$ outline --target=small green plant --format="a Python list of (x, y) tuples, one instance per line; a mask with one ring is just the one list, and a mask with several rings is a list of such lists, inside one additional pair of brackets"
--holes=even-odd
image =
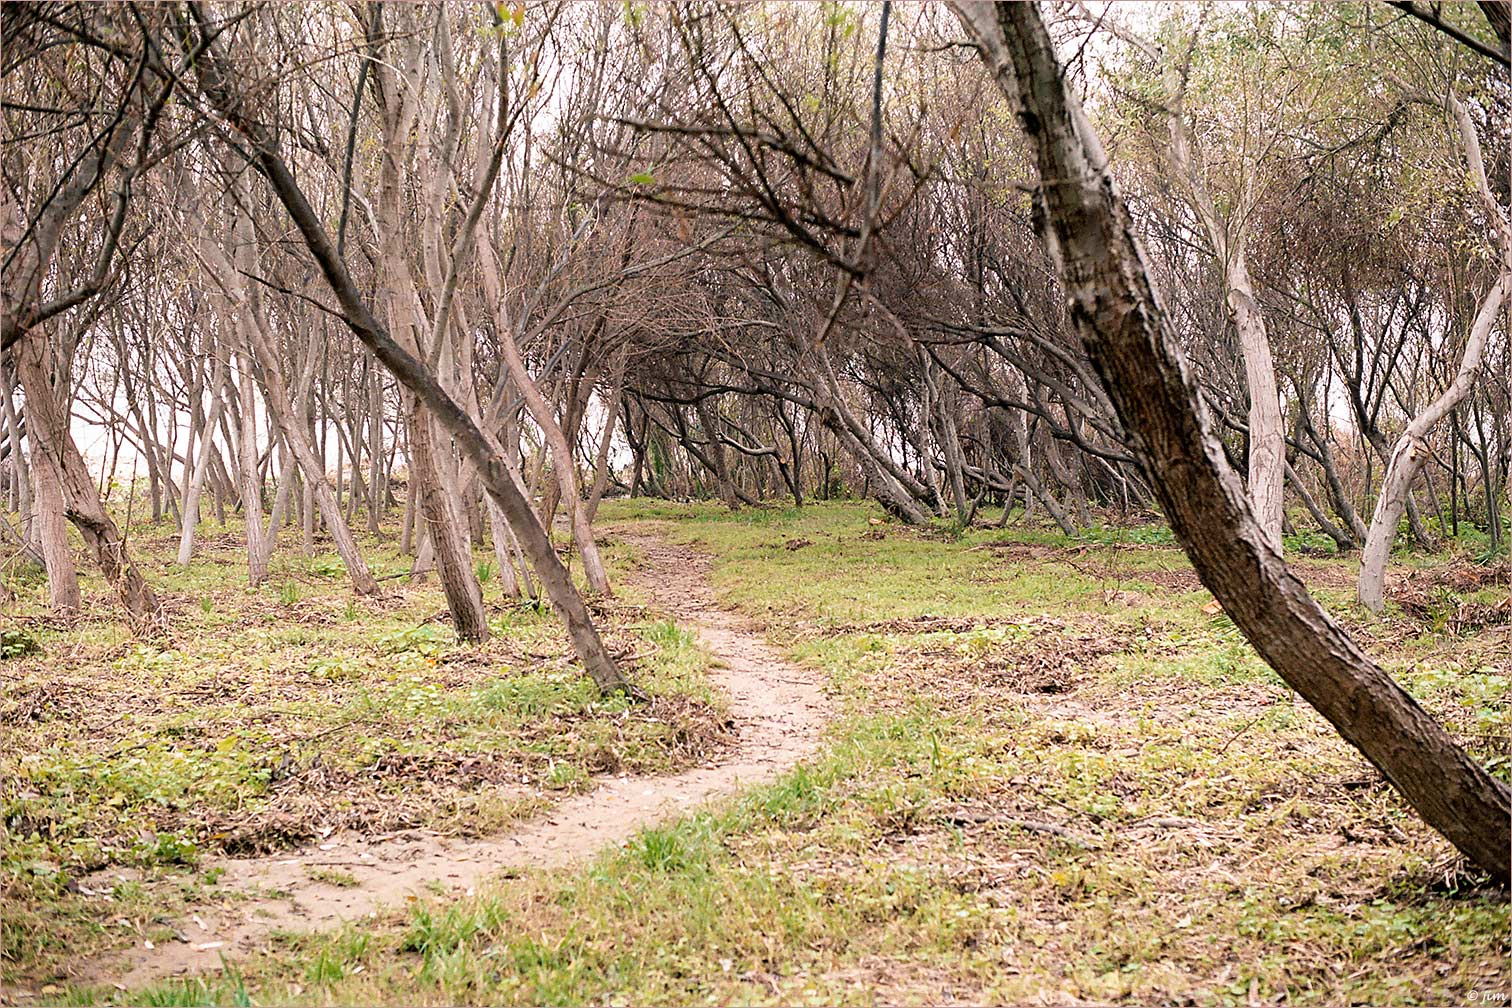
[(43, 650), (41, 646), (27, 631), (17, 628), (0, 630), (0, 658), (9, 659), (35, 654), (40, 654)]
[(203, 613), (208, 615), (212, 613), (214, 609), (214, 603), (210, 596), (203, 596), (200, 600), (200, 607)]
[(550, 766), (542, 782), (544, 787), (549, 790), (577, 790), (587, 779), (587, 775), (582, 768), (571, 763), (553, 762)]
[(116, 670), (124, 674), (138, 674), (150, 672), (170, 672), (179, 662), (179, 656), (171, 651), (162, 651), (148, 644), (136, 643), (124, 655), (113, 663)]
[(138, 856), (145, 863), (175, 864), (194, 865), (198, 858), (198, 847), (193, 837), (171, 833), (166, 833), (153, 836), (149, 834), (137, 847)]
[(358, 885), (358, 880), (354, 874), (340, 869), (320, 866), (307, 866), (307, 873), (312, 880), (343, 888), (354, 887)]
[(645, 829), (628, 842), (627, 849), (632, 858), (650, 871), (668, 873), (688, 871), (707, 864), (710, 836), (707, 822), (701, 819), (694, 819), (664, 827)]
[(423, 624), (415, 627), (402, 629), (379, 637), (376, 643), (380, 653), (391, 655), (406, 653), (412, 653), (427, 657), (438, 657), (451, 642), (452, 635), (450, 631), (433, 624)]
[(279, 591), (279, 600), (282, 605), (287, 606), (292, 606), (298, 602), (300, 595), (299, 588), (296, 582), (290, 580), (284, 582)]
[(7, 566), (5, 582), (8, 586), (14, 589), (26, 589), (40, 586), (45, 584), (47, 580), (45, 569), (42, 565), (24, 561), (20, 561)]
[(334, 983), (342, 979), (345, 973), (342, 962), (330, 949), (322, 948), (306, 966), (305, 975), (307, 982), (318, 985)]
[(346, 571), (345, 565), (338, 556), (322, 555), (311, 560), (309, 566), (310, 573), (315, 576), (325, 578), (332, 578), (344, 575)]
[(401, 945), (402, 950), (416, 952), (428, 960), (454, 953), (482, 932), (499, 929), (508, 919), (508, 913), (498, 900), (488, 900), (478, 904), (456, 903), (441, 911), (434, 911), (428, 906), (422, 905), (415, 908), (412, 919)]
[(490, 562), (482, 561), (476, 565), (475, 571), (478, 582), (482, 585), (489, 583), (492, 577), (493, 571), (493, 566)]
[(590, 687), (581, 677), (569, 675), (544, 677), (527, 675), (508, 678), (489, 684), (478, 692), (478, 702), (483, 708), (502, 712), (523, 720), (528, 720), (584, 710), (592, 701)]
[(675, 622), (668, 620), (662, 620), (647, 625), (641, 632), (642, 636), (648, 641), (661, 647), (671, 649), (690, 645), (693, 640), (692, 632), (679, 627)]
[(309, 675), (330, 681), (361, 679), (368, 670), (366, 663), (359, 659), (351, 656), (334, 656), (315, 660), (310, 666)]

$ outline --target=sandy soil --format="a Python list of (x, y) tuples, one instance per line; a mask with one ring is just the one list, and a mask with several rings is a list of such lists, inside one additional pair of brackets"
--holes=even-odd
[[(643, 533), (619, 530), (622, 539), (634, 544), (647, 561), (634, 578), (661, 609), (692, 630), (717, 660), (712, 677), (729, 696), (738, 741), (718, 762), (670, 776), (601, 779), (590, 792), (564, 800), (547, 813), (508, 832), (487, 838), (450, 838), (419, 830), (384, 836), (336, 835), (321, 843), (258, 858), (205, 860), (203, 868), (223, 868), (220, 887), (234, 897), (174, 925), (178, 938), (149, 948), (142, 946), (79, 966), (77, 981), (134, 988), (177, 975), (205, 973), (262, 949), (276, 930), (318, 930), (354, 920), (440, 886), (462, 894), (488, 876), (510, 868), (556, 867), (585, 860), (605, 847), (622, 842), (642, 827), (678, 816), (712, 798), (771, 779), (815, 750), (828, 708), (817, 674), (786, 663), (739, 616), (716, 605), (707, 574), (709, 561), (694, 551)], [(357, 884), (340, 886), (311, 878), (310, 868), (329, 867), (355, 878)]]

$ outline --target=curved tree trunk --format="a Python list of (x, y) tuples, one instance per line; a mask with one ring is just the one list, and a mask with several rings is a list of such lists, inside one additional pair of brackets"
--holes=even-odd
[[(1245, 220), (1227, 221), (1220, 217), (1209, 188), (1198, 174), (1184, 120), (1178, 110), (1169, 119), (1170, 155), (1180, 177), (1189, 184), (1192, 203), (1207, 235), (1224, 277), (1226, 302), (1239, 342), (1249, 396), (1248, 417), (1248, 492), (1255, 518), (1273, 548), (1281, 552), (1284, 505), (1285, 432), (1278, 385), (1269, 337), (1248, 267), (1248, 225)], [(1185, 88), (1184, 80), (1174, 82), (1178, 96)], [(1173, 64), (1167, 74), (1174, 80), (1178, 74)], [(1254, 198), (1247, 191), (1245, 204)]]
[[(1358, 596), (1362, 604), (1376, 613), (1382, 609), (1385, 567), (1404, 510), (1413, 512), (1410, 486), (1429, 458), (1426, 436), (1468, 393), (1479, 369), (1487, 342), (1505, 303), (1512, 294), (1512, 218), (1490, 188), (1476, 131), (1467, 111), (1452, 92), (1446, 92), (1442, 105), (1454, 121), (1471, 182), (1495, 233), (1501, 253), (1500, 277), (1485, 297), (1471, 325), (1462, 362), (1450, 387), (1412, 420), (1391, 451), (1362, 556)], [(1414, 535), (1423, 538), (1414, 512)], [(1411, 95), (1417, 100), (1436, 105), (1421, 95)]]
[(581, 556), (590, 591), (602, 595), (611, 594), (611, 586), (595, 541), (579, 488), (573, 451), (551, 407), (542, 397), (521, 356), (505, 311), (498, 271), (492, 259), (492, 252), (487, 252), (480, 257), (487, 296), (495, 307), (500, 355), (532, 418), (540, 429), (551, 455), (553, 472), (562, 502), (567, 511), (574, 540)]
[(59, 487), (66, 516), (80, 533), (87, 548), (124, 605), (134, 631), (148, 636), (162, 630), (159, 602), (129, 554), (124, 537), (107, 512), (85, 462), (71, 436), (68, 414), (61, 408), (50, 380), (50, 356), (43, 331), (38, 327), (22, 335), (16, 348), (18, 369), (25, 394), (28, 436), (34, 447), (32, 466), (43, 477), (38, 480), (39, 490), (43, 485)]
[(1254, 517), (1237, 474), (1229, 467), (1191, 371), (1149, 278), (1133, 226), (1096, 135), (1067, 85), (1037, 4), (956, 3), (956, 11), (998, 84), (1020, 107), (1021, 124), (1036, 150), (1041, 184), (1035, 217), (1063, 282), (1071, 319), (1116, 408), (1134, 454), (1148, 475), (1163, 509), (1203, 581), (1269, 664), (1376, 766), (1428, 823), (1503, 885), (1512, 880), (1512, 792), (1466, 753), (1437, 721), (1356, 646), (1290, 571)]
[(1364, 547), (1358, 590), (1359, 601), (1374, 612), (1381, 612), (1384, 602), (1383, 593), (1386, 565), (1402, 516), (1408, 505), (1410, 486), (1432, 454), (1425, 438), (1449, 411), (1466, 397), (1479, 370), (1487, 341), (1512, 290), (1512, 272), (1504, 272), (1483, 301), (1471, 327), (1463, 358), (1455, 378), (1448, 389), (1410, 422), (1392, 450)]

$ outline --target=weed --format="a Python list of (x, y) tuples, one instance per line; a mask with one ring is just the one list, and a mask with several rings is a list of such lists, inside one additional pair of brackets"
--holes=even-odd
[(547, 772), (542, 780), (542, 785), (550, 790), (580, 790), (587, 782), (587, 775), (583, 768), (571, 763), (560, 763), (552, 761), (549, 765)]
[(322, 555), (312, 559), (309, 564), (309, 572), (316, 577), (325, 578), (335, 578), (344, 576), (346, 572), (345, 563), (336, 555)]
[(12, 659), (42, 653), (42, 647), (31, 634), (21, 628), (8, 628), (0, 631), (0, 659)]
[(337, 887), (347, 888), (357, 886), (359, 882), (356, 876), (350, 872), (335, 868), (312, 865), (306, 868), (307, 875), (313, 880)]
[(440, 655), (454, 640), (454, 635), (448, 630), (433, 624), (427, 624), (394, 631), (378, 638), (376, 644), (380, 653), (388, 655), (410, 653), (433, 658)]

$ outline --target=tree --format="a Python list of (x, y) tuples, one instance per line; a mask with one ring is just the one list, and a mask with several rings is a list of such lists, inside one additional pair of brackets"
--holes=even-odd
[[(1363, 551), (1358, 596), (1361, 603), (1377, 613), (1382, 610), (1386, 563), (1407, 503), (1410, 487), (1431, 456), (1426, 437), (1468, 395), (1481, 366), (1492, 331), (1503, 316), (1503, 306), (1512, 296), (1512, 220), (1505, 205), (1492, 193), (1474, 123), (1452, 89), (1446, 90), (1441, 104), (1453, 123), (1470, 183), (1499, 252), (1497, 278), (1482, 299), (1469, 328), (1462, 357), (1454, 378), (1446, 390), (1412, 418), (1391, 451)], [(1416, 93), (1414, 100), (1435, 105), (1428, 96)]]
[(1372, 762), (1429, 824), (1504, 886), (1512, 881), (1512, 791), (1472, 759), (1436, 721), (1357, 647), (1290, 571), (1259, 525), (1213, 431), (1185, 356), (1174, 336), (1100, 142), (1068, 85), (1037, 5), (956, 2), (953, 6), (997, 85), (1019, 108), (1021, 126), (1036, 152), (1040, 173), (1038, 196), (1042, 233), (1060, 274), (1074, 324), (1125, 426), (1132, 449), (1147, 473), (1168, 519), (1203, 581), (1270, 665)]
[(587, 674), (603, 692), (632, 691), (596, 630), (588, 610), (529, 503), (504, 461), (501, 446), (481, 429), (464, 408), (446, 392), (426, 364), (400, 346), (378, 320), (352, 280), (344, 262), (281, 155), (276, 138), (250, 113), (215, 25), (197, 5), (187, 3), (174, 29), (184, 51), (203, 51), (203, 56), (195, 63), (198, 89), (209, 105), (245, 143), (251, 163), (281, 202), (337, 301), (343, 319), (355, 336), (414, 394), (453, 435), (478, 472), (486, 491), (503, 513), (540, 578), (547, 595), (564, 624)]

